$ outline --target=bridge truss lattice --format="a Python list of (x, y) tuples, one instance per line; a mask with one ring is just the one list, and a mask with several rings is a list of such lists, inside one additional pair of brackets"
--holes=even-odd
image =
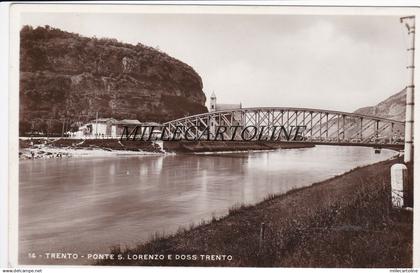
[[(215, 128), (222, 126), (229, 127), (223, 134), (224, 139), (231, 140), (233, 133), (233, 127), (239, 126), (248, 130), (247, 134), (251, 134), (255, 127), (259, 133), (262, 129), (268, 140), (271, 134), (281, 126), (290, 131), (299, 127), (304, 129), (302, 129), (300, 141), (316, 143), (383, 144), (403, 144), (404, 122), (395, 120), (353, 113), (315, 109), (279, 107), (264, 107), (260, 108), (244, 108), (213, 112), (194, 115), (178, 119), (164, 123), (167, 128), (169, 135), (173, 135), (176, 130), (185, 130), (189, 127), (195, 127), (191, 130), (180, 133), (196, 139), (203, 135), (205, 128), (211, 128), (211, 134), (215, 134)], [(293, 139), (286, 139), (281, 137), (276, 140), (285, 141), (296, 141)], [(237, 140), (241, 137), (237, 135), (232, 140)]]

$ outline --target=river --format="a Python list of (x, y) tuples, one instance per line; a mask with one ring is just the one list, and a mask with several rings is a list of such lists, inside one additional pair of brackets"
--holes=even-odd
[(202, 220), (227, 214), (229, 208), (237, 204), (252, 204), (261, 201), (270, 194), (281, 193), (327, 179), (356, 167), (384, 160), (396, 155), (394, 151), (384, 150), (379, 154), (375, 154), (372, 148), (332, 146), (317, 146), (312, 148), (281, 150), (260, 152), (202, 155), (128, 156), (124, 157), (88, 158), (81, 157), (56, 159), (22, 160), (20, 163), (19, 206), (19, 251), (20, 263), (60, 263), (86, 263), (81, 261), (55, 260), (30, 260), (27, 253), (42, 255), (47, 252), (70, 252), (82, 255), (89, 253), (108, 253), (111, 246), (131, 246), (148, 239), (156, 232), (168, 234), (176, 231), (180, 226), (187, 227), (192, 223), (198, 223)]

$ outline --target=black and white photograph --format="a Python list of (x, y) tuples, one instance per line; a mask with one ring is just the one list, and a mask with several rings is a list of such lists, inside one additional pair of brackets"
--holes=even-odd
[(13, 231), (10, 240), (15, 266), (153, 266), (319, 268), (411, 268), (415, 266), (413, 255), (414, 172), (415, 66), (416, 10), (408, 8), (359, 8), (216, 5), (13, 4), (11, 21), (12, 79), (10, 91), (9, 128), (9, 168), (13, 167), (9, 181)]

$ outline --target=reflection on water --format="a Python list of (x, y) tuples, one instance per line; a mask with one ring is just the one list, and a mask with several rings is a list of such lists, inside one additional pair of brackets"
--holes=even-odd
[(355, 167), (368, 164), (389, 158), (397, 153), (383, 149), (381, 154), (375, 154), (371, 148), (318, 146), (314, 148), (282, 150), (268, 152), (215, 155), (178, 155), (102, 158), (72, 158), (20, 161), (20, 210), (19, 237), (21, 262), (31, 262), (26, 259), (28, 252), (76, 252), (82, 254), (90, 252), (108, 252), (110, 247), (115, 245), (130, 246), (147, 239), (155, 232), (168, 233), (176, 231), (178, 227), (209, 218), (213, 215), (222, 215), (227, 213), (228, 208), (237, 203), (256, 203), (271, 193), (282, 193), (294, 188), (309, 185), (344, 172)]

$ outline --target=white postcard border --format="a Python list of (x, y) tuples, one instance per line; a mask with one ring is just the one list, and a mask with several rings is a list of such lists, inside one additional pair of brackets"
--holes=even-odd
[[(8, 153), (9, 209), (9, 260), (12, 266), (18, 266), (17, 254), (18, 246), (18, 205), (19, 201), (18, 192), (18, 183), (19, 178), (18, 167), (18, 128), (19, 120), (18, 116), (19, 106), (19, 40), (20, 16), (26, 12), (58, 12), (109, 13), (122, 13), (126, 12), (133, 13), (141, 12), (146, 13), (221, 13), (225, 14), (238, 13), (290, 14), (333, 15), (364, 15), (368, 16), (379, 15), (391, 15), (398, 16), (415, 15), (419, 17), (418, 9), (403, 7), (309, 7), (257, 6), (187, 6), (183, 5), (177, 6), (172, 4), (167, 6), (155, 5), (111, 5), (108, 1), (106, 5), (86, 4), (70, 5), (62, 3), (57, 5), (49, 4), (12, 4), (10, 22), (10, 62), (9, 66), (10, 80), (8, 112), (9, 116), (2, 114), (0, 121), (8, 121), (9, 128)], [(413, 259), (413, 266), (417, 268), (420, 264), (420, 238), (418, 205), (415, 200), (414, 216)], [(420, 148), (415, 146), (415, 177), (419, 175), (418, 164)], [(419, 107), (415, 107), (415, 121), (420, 120)], [(414, 186), (415, 195), (418, 199), (420, 195), (420, 187)], [(419, 135), (420, 126), (415, 126), (415, 135)], [(416, 65), (420, 57), (420, 54), (416, 54)], [(416, 73), (416, 81), (419, 82), (419, 73)], [(415, 100), (418, 106), (419, 100), (416, 95)], [(7, 175), (2, 173), (1, 179)]]

